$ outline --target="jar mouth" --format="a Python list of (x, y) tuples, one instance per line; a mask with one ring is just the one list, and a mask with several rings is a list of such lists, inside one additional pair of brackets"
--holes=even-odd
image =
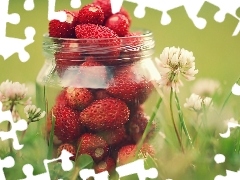
[[(129, 37), (118, 37), (118, 39), (122, 40), (126, 39), (137, 38), (149, 38), (153, 36), (153, 34), (150, 30), (142, 29), (136, 29), (132, 32), (137, 33), (139, 33), (139, 35), (132, 35)], [(43, 35), (43, 39), (45, 40), (47, 39), (51, 40), (55, 42), (60, 41), (69, 41), (69, 40), (74, 42), (85, 41), (90, 39), (88, 38), (64, 38), (50, 37), (48, 33), (44, 33)], [(113, 40), (117, 38), (99, 38), (97, 39), (98, 41), (103, 40)]]
[(45, 56), (50, 57), (58, 61), (65, 61), (63, 60), (72, 61), (85, 61), (86, 57), (93, 56), (97, 61), (112, 62), (116, 62), (114, 63), (129, 61), (135, 61), (144, 58), (152, 56), (155, 43), (153, 39), (153, 34), (150, 30), (138, 29), (134, 31), (129, 35), (125, 37), (109, 38), (86, 38), (82, 39), (72, 38), (63, 38), (49, 37), (48, 33), (43, 34), (43, 49)]

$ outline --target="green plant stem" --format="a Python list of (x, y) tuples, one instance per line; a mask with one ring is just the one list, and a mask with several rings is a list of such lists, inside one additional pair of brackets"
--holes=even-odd
[[(220, 116), (222, 112), (227, 103), (230, 98), (232, 94), (232, 92), (231, 90), (224, 102), (219, 113)], [(238, 83), (240, 79), (240, 77), (239, 77), (235, 83)]]
[(51, 159), (52, 158), (53, 146), (54, 131), (55, 125), (55, 119), (52, 111), (52, 119), (51, 117), (52, 125), (50, 135), (49, 144), (48, 153), (48, 157), (47, 155), (48, 159)]
[(174, 118), (173, 112), (172, 101), (173, 94), (173, 90), (171, 87), (170, 96), (170, 108), (171, 118), (174, 128), (174, 130), (176, 134), (178, 141), (183, 152), (184, 154), (184, 150), (181, 138), (180, 137), (179, 132), (178, 132)]
[(178, 111), (179, 118), (181, 126), (181, 127), (183, 130), (187, 138), (189, 143), (191, 144), (192, 148), (194, 148), (193, 145), (192, 140), (188, 131), (186, 124), (184, 120), (183, 113), (180, 105), (179, 100), (175, 91), (175, 98), (176, 104)]
[(148, 134), (151, 127), (152, 123), (156, 116), (158, 110), (161, 104), (162, 100), (162, 99), (160, 96), (159, 98), (156, 105), (155, 109), (150, 118), (145, 129), (141, 139), (140, 140), (137, 146), (137, 151), (136, 155), (138, 154), (143, 144), (145, 139)]
[[(10, 153), (12, 153), (13, 152), (12, 141), (10, 138), (9, 141), (8, 139)], [(10, 108), (10, 112), (12, 113), (14, 106), (15, 102), (13, 101), (12, 100)], [(11, 129), (11, 124), (9, 121), (7, 125), (7, 130), (10, 131)]]

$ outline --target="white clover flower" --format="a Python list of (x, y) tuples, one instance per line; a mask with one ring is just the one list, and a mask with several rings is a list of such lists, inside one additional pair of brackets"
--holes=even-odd
[(216, 80), (208, 78), (204, 78), (197, 80), (194, 84), (191, 91), (194, 93), (198, 94), (203, 97), (209, 96), (210, 97), (214, 95), (215, 93), (219, 93), (220, 91), (220, 82)]
[(186, 98), (186, 104), (185, 102), (184, 107), (197, 112), (201, 111), (202, 107), (202, 101), (203, 101), (201, 97), (200, 96), (193, 93), (189, 98)]
[(26, 84), (21, 84), (18, 82), (14, 82), (7, 80), (6, 81), (1, 83), (0, 88), (1, 96), (6, 100), (17, 101), (21, 100), (25, 98), (28, 91), (28, 88), (24, 85)]
[(193, 55), (193, 53), (187, 50), (178, 48), (174, 47), (166, 47), (160, 55), (160, 59), (156, 58), (156, 63), (158, 64), (159, 70), (161, 75), (160, 86), (165, 86), (169, 87), (173, 89), (173, 91), (179, 92), (179, 86), (182, 86), (183, 84), (179, 76), (183, 76), (186, 80), (191, 81), (195, 79), (195, 77), (194, 77), (198, 72), (199, 71), (195, 69), (195, 58)]
[(205, 97), (203, 100), (203, 105), (208, 108), (212, 106), (212, 98), (209, 97)]
[(193, 93), (189, 98), (186, 98), (186, 104), (185, 102), (184, 107), (196, 112), (200, 113), (201, 111), (202, 113), (203, 107), (203, 106), (208, 109), (209, 108), (211, 107), (213, 103), (212, 102), (212, 98), (208, 97), (205, 97), (204, 99), (200, 96), (196, 94)]
[(34, 122), (39, 120), (43, 118), (45, 115), (46, 114), (45, 111), (41, 111), (41, 109), (36, 107), (35, 105), (27, 105), (26, 107), (25, 105), (24, 111), (26, 115), (26, 117), (31, 121), (29, 122)]

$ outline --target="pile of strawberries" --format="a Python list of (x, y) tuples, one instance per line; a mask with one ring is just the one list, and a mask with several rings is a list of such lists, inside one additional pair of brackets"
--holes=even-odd
[[(141, 37), (133, 36), (137, 33), (129, 31), (131, 20), (127, 11), (121, 7), (120, 13), (112, 14), (110, 0), (94, 0), (94, 2), (84, 6), (78, 11), (74, 12), (65, 10), (67, 14), (67, 19), (64, 23), (57, 20), (51, 20), (49, 23), (49, 36), (62, 39), (61, 44), (61, 50), (55, 53), (56, 67), (60, 77), (64, 77), (64, 73), (73, 66), (77, 69), (77, 73), (71, 77), (75, 83), (66, 87), (57, 95), (54, 106), (48, 116), (48, 132), (50, 132), (52, 125), (52, 119), (55, 119), (54, 133), (60, 142), (57, 150), (59, 155), (62, 149), (66, 149), (73, 154), (72, 160), (76, 159), (75, 155), (88, 154), (93, 158), (95, 165), (95, 170), (97, 173), (105, 170), (112, 171), (118, 165), (124, 164), (129, 157), (133, 156), (136, 151), (136, 145), (141, 138), (149, 120), (145, 113), (142, 105), (147, 99), (152, 91), (153, 87), (152, 82), (140, 72), (136, 65), (136, 61), (128, 62), (124, 64), (114, 63), (114, 61), (118, 61), (120, 57), (127, 57), (133, 60), (135, 55), (130, 51), (125, 51), (118, 47), (123, 47), (123, 42), (121, 37), (134, 37), (131, 41), (128, 38), (126, 43), (135, 46), (141, 43)], [(154, 150), (147, 142), (153, 135), (155, 125), (153, 124), (151, 129), (141, 150), (143, 154), (149, 154), (154, 155)], [(98, 49), (108, 49), (105, 54), (98, 51)], [(84, 39), (84, 43), (78, 43)], [(75, 40), (80, 40), (77, 44)]]

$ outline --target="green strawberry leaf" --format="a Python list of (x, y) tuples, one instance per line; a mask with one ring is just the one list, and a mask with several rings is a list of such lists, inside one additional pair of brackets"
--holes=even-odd
[(93, 166), (94, 162), (91, 156), (86, 154), (83, 154), (81, 155), (77, 158), (76, 165), (78, 168), (83, 169), (91, 169)]

